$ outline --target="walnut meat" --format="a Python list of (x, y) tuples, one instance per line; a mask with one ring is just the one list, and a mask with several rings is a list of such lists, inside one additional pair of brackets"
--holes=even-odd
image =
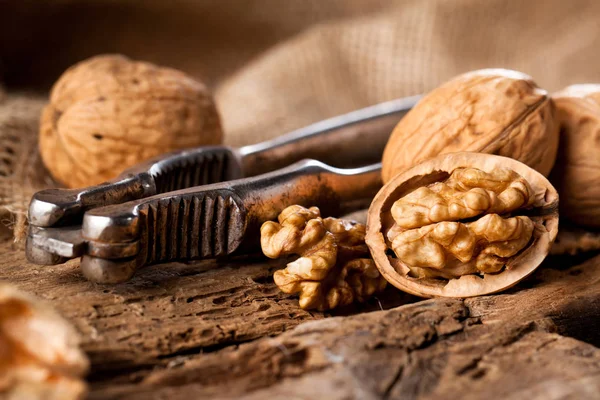
[(79, 338), (73, 327), (51, 309), (29, 296), (5, 284), (0, 284), (0, 398), (21, 399), (54, 399), (58, 400), (81, 399), (85, 396), (86, 386), (82, 378), (88, 370), (89, 363), (85, 355), (79, 348)]
[(300, 293), (300, 307), (305, 309), (327, 310), (357, 302), (363, 302), (375, 293), (385, 289), (386, 283), (368, 255), (368, 249), (364, 241), (365, 226), (354, 222), (331, 218), (321, 218), (319, 208), (313, 207), (308, 209), (295, 205), (284, 209), (278, 218), (278, 222), (265, 222), (261, 228), (261, 246), (264, 254), (270, 258), (278, 258), (285, 255), (298, 254), (300, 258), (288, 264), (286, 268), (275, 272), (274, 281), (284, 293)]
[(144, 62), (136, 62), (120, 55), (102, 55), (80, 62), (66, 71), (52, 88), (50, 99), (42, 114), (40, 130), (40, 152), (46, 167), (57, 180), (69, 187), (76, 187), (96, 184), (115, 177), (125, 168), (157, 155), (177, 149), (221, 143), (222, 135), (220, 121), (212, 96), (204, 85), (181, 72)]
[(600, 84), (587, 84), (583, 85), (573, 85), (554, 95), (560, 127), (560, 146), (556, 166), (551, 175), (550, 179), (556, 186), (561, 199), (560, 211), (562, 216), (579, 225), (595, 228), (600, 228)]
[(547, 179), (531, 168), (513, 159), (481, 153), (462, 152), (442, 155), (422, 163), (396, 176), (384, 186), (376, 196), (368, 212), (366, 242), (381, 273), (390, 283), (407, 292), (426, 297), (442, 296), (453, 297), (467, 297), (492, 293), (508, 288), (527, 276), (538, 266), (548, 253), (558, 231), (558, 195)]
[(558, 126), (555, 120), (554, 107), (546, 92), (538, 87), (529, 76), (519, 72), (499, 69), (485, 69), (460, 75), (429, 93), (400, 121), (393, 131), (384, 152), (382, 163), (383, 182), (388, 182), (397, 174), (418, 163), (441, 154), (462, 151), (469, 151), (496, 154), (517, 159), (547, 176), (555, 161), (558, 143)]

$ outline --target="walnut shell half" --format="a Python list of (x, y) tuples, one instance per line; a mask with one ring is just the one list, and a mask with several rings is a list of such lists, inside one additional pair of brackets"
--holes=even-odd
[(458, 76), (427, 94), (397, 125), (393, 131), (384, 151), (382, 163), (382, 177), (385, 184), (397, 174), (418, 163), (441, 154), (463, 151), (470, 151), (501, 155), (519, 160), (547, 176), (555, 161), (558, 144), (558, 125), (555, 120), (554, 107), (546, 91), (538, 87), (528, 75), (515, 71), (500, 69), (485, 69), (471, 72)]
[(504, 157), (480, 153), (461, 152), (442, 155), (417, 165), (392, 179), (381, 189), (372, 202), (368, 214), (366, 241), (378, 268), (386, 280), (401, 290), (424, 297), (468, 297), (498, 292), (514, 285), (535, 270), (549, 252), (558, 230), (558, 194), (545, 177), (533, 169), (518, 161)]
[(97, 184), (117, 176), (123, 169), (160, 154), (184, 148), (222, 143), (222, 132), (219, 116), (211, 94), (206, 86), (180, 71), (161, 67), (145, 62), (137, 62), (120, 55), (101, 55), (81, 62), (68, 69), (53, 86), (50, 97), (50, 102), (43, 111), (40, 124), (40, 151), (44, 163), (55, 179), (69, 187), (78, 187)]
[(557, 162), (550, 179), (556, 186), (561, 198), (561, 215), (580, 225), (595, 228), (600, 228), (600, 84), (573, 85), (554, 95), (560, 129), (560, 145)]

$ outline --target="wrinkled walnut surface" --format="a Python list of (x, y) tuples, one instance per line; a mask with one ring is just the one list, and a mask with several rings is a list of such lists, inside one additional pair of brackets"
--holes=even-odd
[(453, 171), (449, 178), (443, 181), (419, 188), (396, 201), (392, 207), (391, 212), (394, 219), (401, 228), (407, 229), (419, 227), (437, 222), (448, 221), (455, 221), (476, 216), (485, 213), (494, 213), (498, 214), (507, 213), (529, 205), (533, 200), (532, 190), (527, 181), (513, 171), (501, 168), (488, 173), (475, 168), (458, 168)]
[(222, 133), (219, 117), (210, 92), (204, 85), (181, 72), (144, 62), (137, 62), (118, 55), (101, 55), (81, 62), (68, 69), (55, 84), (51, 91), (50, 102), (43, 111), (40, 126), (40, 151), (45, 165), (57, 180), (69, 187), (80, 187), (99, 183), (115, 177), (124, 169), (142, 161), (166, 152), (183, 148), (222, 143)]
[(558, 143), (558, 126), (555, 120), (554, 106), (543, 89), (539, 88), (528, 75), (514, 71), (499, 69), (485, 69), (460, 75), (429, 93), (398, 123), (391, 136), (385, 149), (382, 162), (382, 175), (384, 182), (390, 181), (394, 176), (423, 161), (441, 154), (463, 151), (470, 151), (501, 155), (516, 159), (546, 175), (550, 172), (555, 160)]
[(304, 309), (327, 310), (357, 302), (363, 302), (375, 293), (384, 289), (387, 284), (369, 257), (368, 249), (364, 241), (366, 226), (349, 221), (332, 218), (321, 218), (318, 207), (305, 208), (296, 205), (289, 207), (282, 211), (278, 218), (278, 222), (265, 222), (261, 228), (261, 246), (264, 254), (270, 258), (278, 258), (286, 255), (295, 254), (302, 256), (288, 264), (286, 268), (275, 272), (274, 281), (284, 293), (299, 293), (300, 297), (299, 306)]
[(550, 179), (556, 186), (561, 199), (560, 206), (561, 215), (579, 225), (595, 228), (600, 228), (600, 84), (587, 84), (583, 85), (573, 85), (554, 95), (560, 129), (560, 146), (556, 166), (551, 175)]
[(85, 396), (86, 386), (82, 378), (88, 370), (89, 363), (86, 356), (79, 348), (79, 337), (74, 328), (49, 307), (5, 284), (0, 284), (0, 398), (37, 400), (35, 399), (53, 399), (60, 400), (81, 399)]
[(480, 153), (464, 153), (442, 155), (420, 164), (397, 176), (380, 190), (369, 209), (366, 240), (377, 266), (387, 280), (397, 287), (410, 293), (427, 297), (437, 296), (466, 297), (496, 292), (512, 286), (532, 272), (547, 255), (558, 230), (558, 197), (554, 188), (541, 174), (519, 162), (508, 158)]
[[(503, 218), (499, 214), (508, 213), (530, 205), (533, 199), (531, 186), (521, 177), (508, 169), (497, 169), (489, 173), (473, 168), (460, 168), (453, 171), (447, 180), (419, 188), (394, 202), (390, 211), (395, 223), (386, 235), (397, 257), (411, 269), (411, 275), (418, 277), (457, 277), (478, 272), (491, 273), (500, 272), (509, 257), (514, 256), (528, 244), (533, 234), (533, 222), (526, 216)], [(484, 215), (473, 222), (463, 223), (458, 221)]]

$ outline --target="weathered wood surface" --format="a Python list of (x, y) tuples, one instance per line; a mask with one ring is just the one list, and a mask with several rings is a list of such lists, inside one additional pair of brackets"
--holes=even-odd
[[(83, 345), (94, 366), (92, 379), (106, 371), (110, 374), (153, 367), (158, 364), (167, 364), (172, 358), (182, 354), (205, 352), (267, 336), (276, 335), (305, 321), (324, 318), (322, 313), (305, 311), (298, 308), (297, 298), (280, 292), (273, 282), (272, 275), (274, 270), (283, 266), (285, 261), (267, 261), (259, 256), (253, 259), (244, 258), (223, 264), (213, 261), (198, 262), (189, 265), (176, 263), (149, 267), (140, 271), (131, 282), (118, 285), (101, 285), (88, 282), (80, 273), (77, 260), (55, 266), (40, 266), (28, 264), (21, 246), (5, 241), (0, 244), (0, 254), (4, 255), (0, 269), (0, 280), (5, 280), (48, 301), (78, 328), (84, 339)], [(419, 299), (390, 289), (386, 294), (353, 310), (344, 310), (345, 313), (379, 309), (380, 304), (388, 308)]]
[(180, 365), (150, 373), (136, 385), (100, 386), (94, 398), (126, 399), (181, 399), (206, 396), (262, 398), (338, 398), (469, 399), (487, 398), (510, 399), (534, 398), (587, 399), (600, 397), (600, 349), (593, 346), (600, 344), (600, 257), (581, 265), (564, 271), (550, 270), (539, 272), (529, 284), (506, 294), (463, 300), (438, 299), (425, 301), (388, 310), (306, 323), (280, 336), (242, 345), (238, 349), (188, 357)]
[(188, 265), (176, 264), (146, 268), (130, 283), (114, 286), (93, 285), (82, 278), (74, 261), (62, 266), (43, 267), (27, 265), (20, 247), (5, 240), (0, 246), (3, 256), (0, 278), (48, 300), (84, 334), (84, 345), (93, 362), (90, 399), (181, 399), (211, 397), (220, 398), (387, 398), (430, 399), (482, 398), (587, 399), (600, 398), (600, 348), (600, 302), (600, 255), (576, 267), (547, 267), (508, 293), (465, 300), (441, 299), (422, 301), (391, 289), (365, 306), (343, 311), (345, 317), (327, 318), (324, 314), (299, 310), (295, 299), (278, 291), (270, 277), (282, 262), (265, 262), (262, 258), (236, 260), (225, 265), (210, 261)]

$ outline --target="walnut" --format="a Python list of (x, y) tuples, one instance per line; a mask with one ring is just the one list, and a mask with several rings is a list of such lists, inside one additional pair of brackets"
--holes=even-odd
[(0, 284), (0, 397), (14, 399), (51, 399), (64, 400), (85, 398), (86, 386), (81, 377), (88, 371), (89, 363), (85, 355), (79, 348), (79, 338), (75, 330), (53, 310), (35, 299), (6, 284)]
[(458, 76), (426, 95), (395, 127), (385, 149), (382, 162), (382, 177), (384, 182), (388, 182), (397, 174), (406, 170), (416, 164), (440, 154), (463, 151), (470, 151), (501, 155), (516, 159), (546, 175), (550, 172), (555, 160), (558, 144), (558, 126), (555, 120), (554, 107), (546, 92), (538, 87), (529, 76), (519, 72), (499, 69), (487, 69), (472, 72)]
[(558, 231), (558, 195), (553, 187), (544, 176), (520, 162), (509, 158), (481, 153), (462, 152), (442, 155), (417, 165), (395, 177), (382, 188), (373, 201), (368, 213), (366, 242), (380, 272), (390, 283), (407, 292), (426, 297), (442, 296), (453, 297), (467, 297), (497, 292), (512, 286), (535, 270), (548, 253)]
[(385, 289), (386, 283), (368, 255), (368, 249), (364, 241), (365, 226), (354, 222), (332, 218), (321, 218), (318, 207), (305, 208), (295, 204), (283, 210), (278, 218), (279, 223), (268, 221), (261, 226), (261, 246), (264, 254), (271, 259), (296, 253), (300, 258), (288, 264), (286, 268), (275, 272), (274, 277), (275, 283), (284, 293), (300, 293), (300, 307), (304, 309), (317, 309), (321, 311), (351, 304), (353, 302), (363, 302), (375, 293)]
[(157, 155), (177, 149), (221, 143), (222, 135), (220, 121), (212, 96), (204, 85), (181, 72), (144, 62), (136, 62), (120, 55), (101, 55), (81, 62), (68, 69), (55, 84), (51, 91), (50, 102), (43, 110), (40, 129), (40, 152), (46, 167), (57, 180), (69, 187), (75, 187), (96, 184), (115, 177), (125, 168)]
[(587, 84), (585, 85), (573, 85), (554, 95), (560, 129), (560, 145), (557, 162), (550, 179), (556, 186), (561, 199), (560, 211), (562, 215), (576, 224), (594, 228), (600, 228), (600, 84)]

